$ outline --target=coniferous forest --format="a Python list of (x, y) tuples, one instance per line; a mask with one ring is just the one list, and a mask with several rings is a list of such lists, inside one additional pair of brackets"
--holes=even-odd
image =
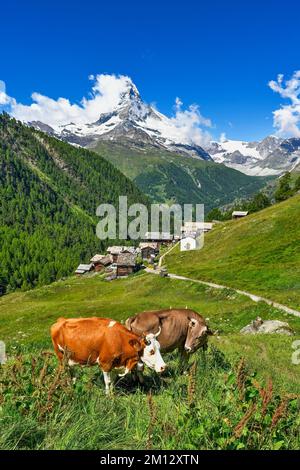
[(104, 248), (105, 244), (96, 237), (96, 208), (101, 203), (111, 203), (117, 206), (119, 195), (127, 195), (129, 204), (136, 202), (148, 203), (145, 197), (134, 184), (108, 162), (95, 153), (69, 145), (12, 119), (6, 114), (1, 114), (0, 119), (0, 295), (19, 288), (23, 290), (36, 286), (47, 284), (73, 272), (79, 262), (87, 262), (90, 256)]

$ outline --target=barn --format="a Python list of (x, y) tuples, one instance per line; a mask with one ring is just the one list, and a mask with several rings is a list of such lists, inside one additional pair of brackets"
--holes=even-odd
[(131, 253), (121, 253), (117, 258), (117, 263), (116, 261), (117, 267), (117, 277), (126, 276), (135, 272), (137, 268), (136, 259), (136, 255)]
[(94, 265), (92, 263), (90, 264), (80, 264), (77, 268), (75, 272), (76, 275), (82, 275), (87, 273), (93, 270), (94, 269)]
[(126, 253), (135, 254), (137, 253), (137, 251), (136, 247), (132, 246), (112, 246), (107, 248), (107, 252), (111, 255), (113, 264), (114, 263), (118, 262), (117, 261), (118, 256), (122, 253)]
[(112, 246), (107, 248), (107, 253), (109, 253), (111, 255), (113, 263), (116, 263), (117, 261), (118, 256), (122, 253), (123, 249), (123, 246)]
[(244, 217), (248, 215), (248, 211), (233, 211), (232, 214), (232, 218), (234, 219), (238, 219)]
[(174, 236), (168, 232), (145, 232), (144, 242), (152, 242), (157, 243), (159, 247), (161, 244), (166, 245), (172, 244)]
[(139, 247), (141, 251), (141, 255), (142, 259), (147, 260), (149, 260), (157, 255), (159, 251), (159, 247), (157, 242), (141, 242), (139, 245)]
[(132, 246), (124, 246), (122, 252), (122, 253), (126, 253), (137, 254), (138, 250), (139, 251), (136, 247)]
[(101, 255), (97, 254), (90, 260), (93, 264), (96, 272), (104, 271), (103, 270), (112, 263), (112, 257), (109, 255)]
[(209, 232), (213, 227), (213, 223), (209, 222), (185, 222), (184, 226), (182, 226), (181, 230), (183, 234), (184, 235), (188, 235), (188, 233), (193, 232), (201, 233), (202, 232)]

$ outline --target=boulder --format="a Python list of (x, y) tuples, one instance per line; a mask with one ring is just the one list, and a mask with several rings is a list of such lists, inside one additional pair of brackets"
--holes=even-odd
[(267, 320), (265, 321), (258, 317), (248, 325), (242, 328), (240, 331), (243, 334), (272, 334), (276, 333), (277, 334), (288, 335), (290, 336), (294, 334), (293, 330), (290, 327), (287, 322), (276, 320)]

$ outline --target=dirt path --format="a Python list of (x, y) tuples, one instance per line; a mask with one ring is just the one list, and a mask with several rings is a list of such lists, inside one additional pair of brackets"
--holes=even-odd
[[(169, 278), (176, 279), (186, 281), (190, 281), (211, 287), (217, 289), (229, 289), (233, 290), (239, 294), (244, 295), (248, 297), (255, 302), (262, 301), (273, 307), (295, 316), (300, 317), (300, 311), (291, 308), (279, 303), (254, 294), (227, 286), (214, 283), (186, 277), (174, 274), (169, 273)], [(159, 274), (159, 270), (155, 270), (146, 268), (146, 272), (153, 274)], [(167, 252), (160, 258), (162, 258), (169, 252)], [(161, 266), (161, 264), (158, 265)]]
[(169, 254), (179, 243), (178, 241), (177, 243), (176, 243), (166, 252), (161, 256), (160, 255), (158, 266), (161, 267), (162, 263), (163, 260), (165, 256)]

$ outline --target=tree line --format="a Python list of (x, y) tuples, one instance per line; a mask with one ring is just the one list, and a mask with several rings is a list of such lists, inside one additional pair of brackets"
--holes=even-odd
[(281, 202), (295, 195), (300, 189), (300, 174), (294, 181), (290, 172), (287, 172), (279, 178), (274, 192), (272, 196), (267, 195), (265, 192), (261, 191), (255, 194), (252, 198), (237, 202), (229, 207), (231, 208), (223, 210), (219, 208), (212, 209), (206, 216), (206, 220), (210, 221), (215, 220), (223, 221), (231, 219), (233, 211), (237, 210), (242, 211), (248, 211), (250, 214), (261, 210), (271, 205), (275, 202)]

